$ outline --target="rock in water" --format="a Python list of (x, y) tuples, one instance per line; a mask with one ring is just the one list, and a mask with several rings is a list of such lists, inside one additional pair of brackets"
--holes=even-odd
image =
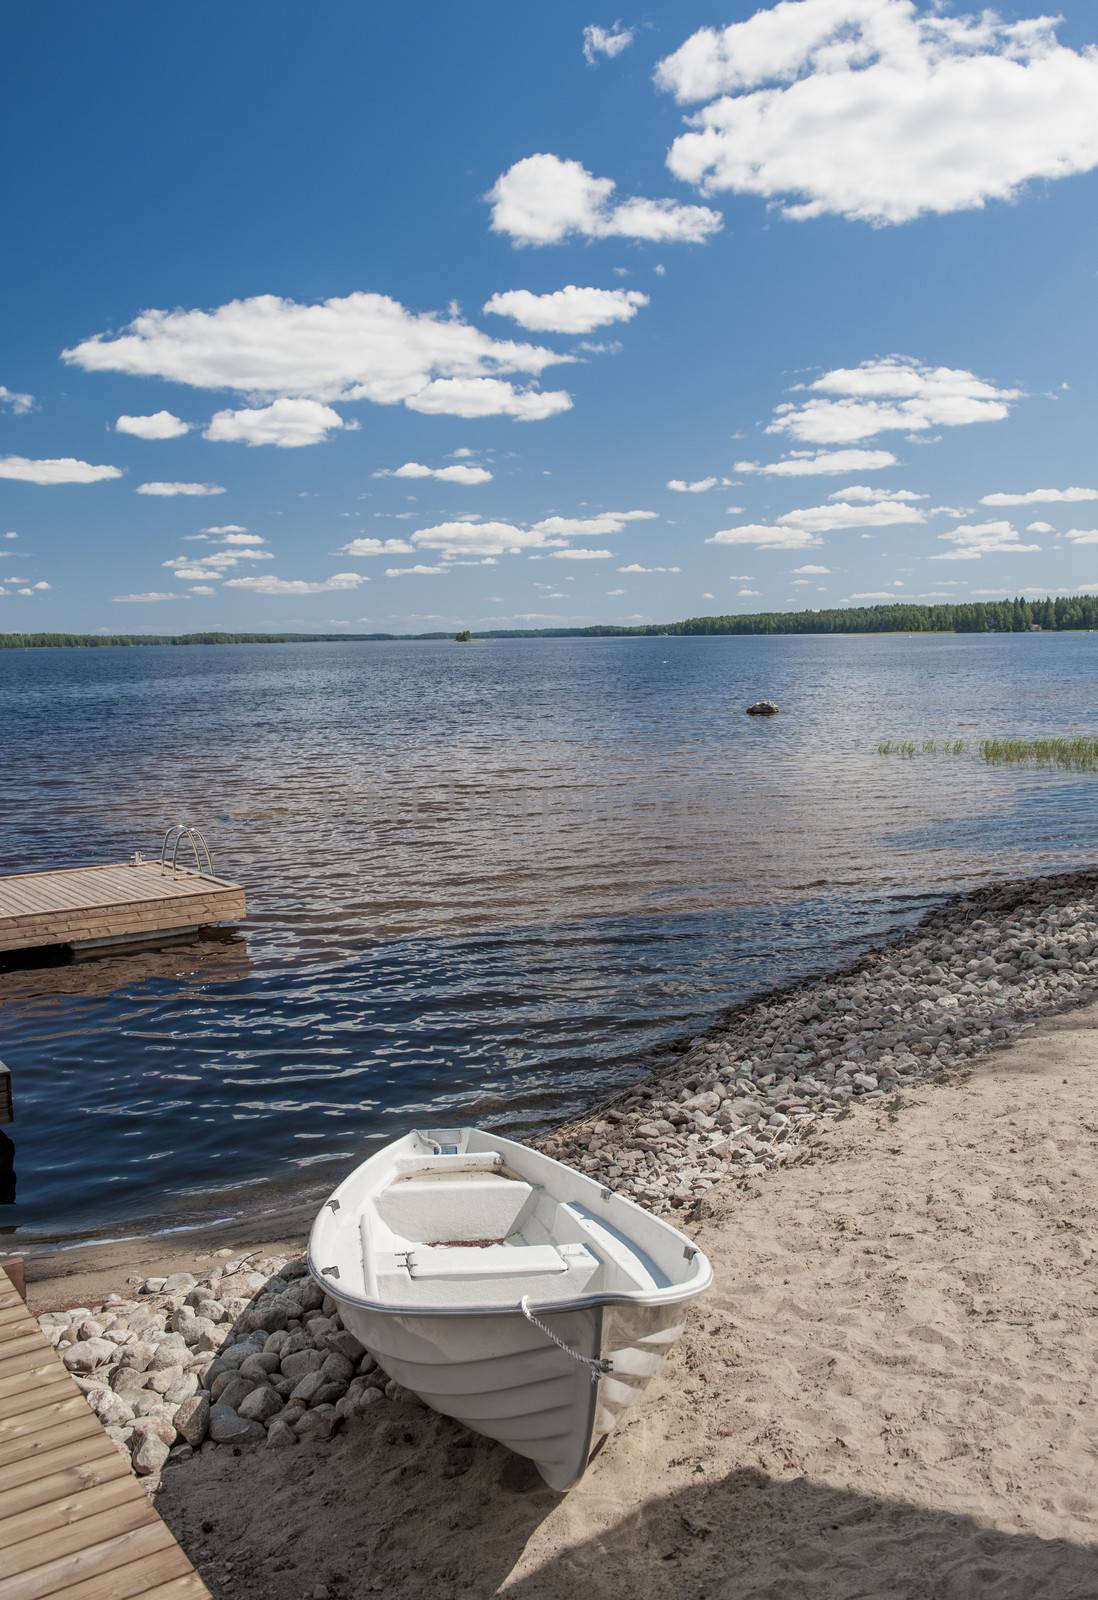
[(760, 700), (746, 708), (746, 714), (750, 716), (771, 716), (779, 714), (779, 706), (773, 700)]

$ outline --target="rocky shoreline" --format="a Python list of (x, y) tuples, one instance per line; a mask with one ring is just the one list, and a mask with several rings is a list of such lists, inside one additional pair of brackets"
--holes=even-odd
[[(786, 1161), (811, 1130), (865, 1102), (900, 1111), (904, 1086), (928, 1081), (1007, 1042), (1035, 1021), (1085, 1003), (1098, 995), (1098, 871), (994, 884), (929, 915), (912, 933), (860, 959), (850, 969), (746, 1002), (643, 1082), (541, 1141), (542, 1148), (658, 1211), (689, 1207), (729, 1176), (748, 1177)], [(303, 1259), (217, 1251), (208, 1272), (137, 1279), (99, 1305), (44, 1313), (38, 1320), (119, 1448), (152, 1492), (166, 1465), (224, 1446), (290, 1447), (307, 1438), (325, 1440), (351, 1419), (403, 1394), (341, 1323), (335, 1306), (309, 1277)]]

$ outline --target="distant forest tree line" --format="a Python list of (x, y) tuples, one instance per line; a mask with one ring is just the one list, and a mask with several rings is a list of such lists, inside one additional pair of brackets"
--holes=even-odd
[[(478, 633), (478, 638), (611, 637), (650, 636), (911, 633), (955, 632), (960, 633), (1025, 632), (1036, 627), (1049, 631), (1098, 629), (1098, 594), (1030, 600), (1022, 597), (997, 601), (943, 603), (924, 605), (906, 602), (819, 610), (699, 617), (677, 622), (626, 627), (610, 625), (515, 630), (495, 629)], [(414, 635), (372, 634), (203, 632), (177, 635), (128, 634), (0, 633), (0, 648), (89, 647), (121, 646), (389, 641), (394, 639), (453, 640), (454, 634), (437, 632)]]

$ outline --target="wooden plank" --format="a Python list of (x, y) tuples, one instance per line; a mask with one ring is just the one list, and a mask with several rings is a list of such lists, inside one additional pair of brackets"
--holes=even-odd
[(0, 951), (183, 930), (213, 922), (237, 920), (246, 914), (244, 890), (239, 886), (210, 874), (181, 869), (173, 873), (151, 862), (13, 875), (0, 880)]
[(37, 1479), (23, 1485), (10, 1488), (4, 1495), (3, 1512), (6, 1519), (57, 1500), (63, 1500), (93, 1486), (118, 1479), (135, 1482), (130, 1467), (121, 1452), (113, 1450), (110, 1455), (79, 1463)]
[[(154, 1522), (52, 1559), (29, 1571), (4, 1580), (1, 1600), (42, 1600), (88, 1579), (110, 1573), (144, 1556), (153, 1555), (173, 1546), (183, 1563), (187, 1559), (179, 1549), (166, 1525), (157, 1518)], [(109, 1586), (102, 1591), (106, 1597), (114, 1592)]]
[(145, 1557), (121, 1568), (116, 1567), (102, 1575), (74, 1583), (55, 1591), (49, 1600), (210, 1600), (209, 1592), (177, 1546)]
[(61, 1370), (53, 1374), (40, 1376), (32, 1375), (31, 1381), (7, 1396), (0, 1396), (0, 1421), (19, 1415), (26, 1411), (51, 1402), (63, 1395), (67, 1397), (72, 1394), (73, 1386), (69, 1375)]
[(44, 1341), (40, 1332), (34, 1324), (17, 1329), (12, 1335), (6, 1336), (0, 1358), (0, 1371), (4, 1370), (5, 1363), (11, 1359), (16, 1359), (26, 1353), (39, 1354)]
[(0, 1441), (5, 1441), (70, 1418), (84, 1416), (91, 1410), (85, 1397), (70, 1384), (36, 1387), (23, 1396), (17, 1396), (5, 1401), (0, 1409)]
[(82, 1415), (65, 1417), (29, 1435), (20, 1433), (9, 1438), (7, 1426), (0, 1435), (0, 1475), (10, 1468), (22, 1471), (35, 1470), (39, 1457), (47, 1458), (74, 1445), (89, 1442), (97, 1449), (102, 1445), (110, 1445), (97, 1418), (85, 1404)]
[[(41, 1539), (55, 1530), (72, 1525), (132, 1499), (135, 1492), (145, 1498), (128, 1473), (13, 1514), (7, 1514), (6, 1507), (0, 1507), (0, 1551), (30, 1539)], [(5, 1557), (0, 1554), (0, 1565), (4, 1565)]]
[(0, 1399), (22, 1389), (31, 1381), (39, 1381), (41, 1376), (55, 1369), (57, 1360), (52, 1350), (43, 1342), (44, 1348), (38, 1356), (25, 1356), (10, 1362), (5, 1361), (0, 1347)]
[(160, 1522), (143, 1492), (137, 1489), (137, 1499), (130, 1496), (102, 1513), (91, 1530), (79, 1522), (61, 1526), (52, 1532), (45, 1544), (38, 1538), (28, 1538), (7, 1548), (4, 1555), (5, 1583), (42, 1566), (45, 1552), (54, 1561), (87, 1549), (89, 1543), (104, 1543)]

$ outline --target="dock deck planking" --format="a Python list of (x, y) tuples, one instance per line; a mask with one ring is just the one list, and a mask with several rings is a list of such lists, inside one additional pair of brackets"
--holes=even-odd
[(93, 941), (146, 940), (214, 922), (238, 920), (246, 914), (244, 888), (214, 875), (180, 867), (174, 869), (156, 862), (142, 862), (29, 873), (0, 877), (0, 952), (56, 945), (79, 945)]
[(210, 1600), (209, 1591), (135, 1479), (123, 1455), (112, 1442), (4, 1273), (0, 1273), (0, 1600)]

